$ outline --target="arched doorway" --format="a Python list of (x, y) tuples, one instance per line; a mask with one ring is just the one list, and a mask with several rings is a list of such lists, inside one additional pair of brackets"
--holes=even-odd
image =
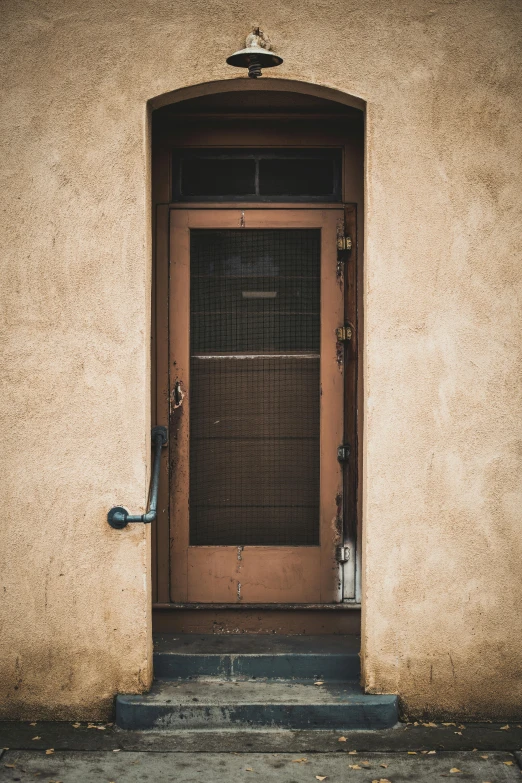
[(254, 83), (240, 79), (177, 91), (152, 102), (152, 177), (154, 236), (153, 353), (153, 420), (170, 428), (170, 449), (164, 459), (159, 518), (153, 530), (153, 614), (155, 630), (179, 632), (352, 633), (359, 629), (358, 544), (360, 540), (357, 401), (361, 380), (358, 340), (362, 322), (357, 290), (362, 258), (364, 107), (360, 100), (312, 85), (269, 79)]

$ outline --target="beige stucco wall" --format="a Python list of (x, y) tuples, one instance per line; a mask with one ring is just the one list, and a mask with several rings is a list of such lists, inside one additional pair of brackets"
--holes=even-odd
[(2, 714), (12, 717), (106, 717), (114, 692), (143, 690), (151, 678), (148, 531), (137, 525), (122, 533), (108, 528), (104, 516), (113, 503), (125, 503), (134, 511), (144, 507), (149, 465), (149, 299), (151, 258), (146, 103), (151, 98), (191, 84), (237, 77), (224, 61), (256, 19), (266, 27), (286, 63), (268, 78), (289, 78), (337, 88), (368, 101), (365, 284), (364, 518), (363, 635), (365, 683), (371, 690), (400, 693), (408, 714), (510, 717), (520, 712), (522, 663), (520, 606), (522, 599), (520, 519), (522, 515), (521, 337), (520, 158), (520, 53), (521, 7), (518, 0), (364, 0), (358, 4), (333, 0), (244, 1), (47, 0), (44, 4), (6, 0), (0, 6), (1, 97), (2, 375), (2, 494), (0, 675)]

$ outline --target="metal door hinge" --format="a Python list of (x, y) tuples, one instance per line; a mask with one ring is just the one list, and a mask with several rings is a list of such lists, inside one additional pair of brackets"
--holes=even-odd
[(345, 221), (344, 217), (337, 220), (337, 247), (338, 251), (348, 251), (352, 249), (352, 240), (350, 236), (346, 234), (346, 228)]
[(337, 238), (337, 249), (340, 251), (348, 251), (352, 249), (352, 240), (350, 236), (338, 235)]
[(350, 550), (350, 546), (340, 545), (336, 547), (336, 558), (337, 562), (342, 563), (349, 562), (351, 553)]
[(354, 330), (352, 324), (346, 324), (346, 325), (339, 327), (335, 330), (337, 339), (340, 342), (348, 342), (353, 339)]
[(337, 458), (339, 462), (344, 462), (348, 460), (351, 452), (351, 448), (350, 444), (342, 444), (338, 446), (337, 453)]

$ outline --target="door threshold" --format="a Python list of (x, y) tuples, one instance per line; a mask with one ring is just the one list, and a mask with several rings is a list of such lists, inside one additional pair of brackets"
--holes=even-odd
[(361, 619), (360, 605), (354, 603), (336, 604), (233, 604), (181, 603), (158, 603), (153, 605), (153, 630), (158, 633), (180, 633), (215, 634), (260, 633), (292, 635), (359, 634)]
[(357, 610), (361, 610), (361, 604), (353, 602), (348, 602), (331, 604), (315, 603), (246, 603), (242, 604), (238, 603), (180, 603), (153, 603), (153, 609), (173, 609), (196, 610), (249, 610), (253, 611), (262, 610), (304, 610), (321, 611), (326, 610), (330, 611)]

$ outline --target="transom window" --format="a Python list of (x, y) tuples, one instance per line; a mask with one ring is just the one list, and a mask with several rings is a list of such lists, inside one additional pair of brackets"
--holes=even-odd
[(342, 153), (341, 149), (185, 149), (174, 151), (172, 169), (172, 201), (224, 201), (340, 202), (342, 198), (341, 187)]

